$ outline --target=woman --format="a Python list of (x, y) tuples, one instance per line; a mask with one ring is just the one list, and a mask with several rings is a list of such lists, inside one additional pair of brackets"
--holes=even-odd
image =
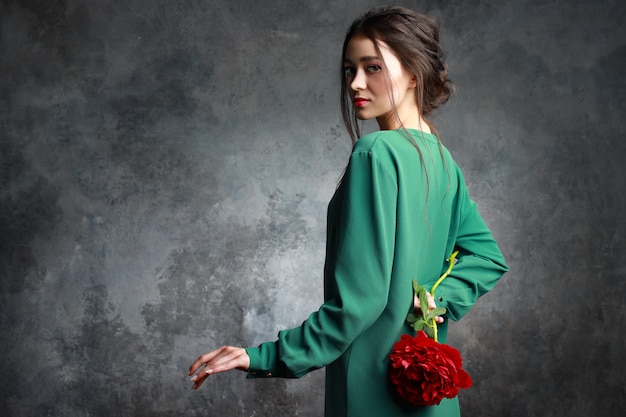
[[(419, 306), (412, 290), (413, 278), (429, 288), (445, 268), (445, 259), (455, 250), (459, 250), (458, 260), (449, 277), (438, 287), (435, 300), (429, 294), (429, 308), (445, 307), (447, 318), (457, 320), (467, 313), (478, 297), (490, 290), (507, 268), (501, 252), (469, 196), (460, 171), (448, 152), (441, 144), (426, 116), (448, 100), (451, 88), (438, 39), (438, 27), (431, 18), (401, 7), (386, 7), (372, 10), (352, 24), (345, 38), (342, 57), (342, 109), (345, 123), (353, 139), (354, 147), (344, 176), (329, 205), (328, 216), (324, 304), (297, 328), (279, 332), (278, 340), (252, 348), (225, 347), (206, 353), (193, 363), (189, 371), (196, 390), (209, 375), (233, 369), (245, 370), (250, 378), (277, 377), (300, 377), (315, 369), (326, 367), (325, 417), (458, 416), (458, 399), (443, 400), (440, 405), (431, 407), (412, 407), (399, 398), (388, 381), (389, 353), (402, 334), (414, 332), (406, 322), (407, 314)], [(376, 119), (381, 130), (359, 138), (358, 120)], [(439, 320), (439, 341), (446, 343), (447, 321)]]

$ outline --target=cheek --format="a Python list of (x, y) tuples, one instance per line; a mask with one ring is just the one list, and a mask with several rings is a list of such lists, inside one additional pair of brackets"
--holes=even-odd
[(388, 90), (388, 86), (385, 77), (380, 76), (382, 77), (374, 77), (370, 80), (369, 85), (368, 85), (371, 91), (378, 95), (389, 95), (387, 94)]

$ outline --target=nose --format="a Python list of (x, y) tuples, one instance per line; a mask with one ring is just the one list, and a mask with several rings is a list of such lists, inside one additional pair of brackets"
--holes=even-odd
[(354, 91), (364, 90), (366, 85), (365, 76), (364, 71), (361, 69), (357, 69), (352, 80), (350, 84), (350, 88)]

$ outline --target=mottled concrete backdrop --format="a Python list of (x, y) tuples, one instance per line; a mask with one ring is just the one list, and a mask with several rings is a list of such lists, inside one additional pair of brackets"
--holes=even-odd
[[(321, 303), (326, 204), (343, 170), (351, 146), (339, 120), (337, 71), (343, 33), (351, 20), (376, 1), (118, 0), (3, 0), (0, 5), (0, 416), (322, 416), (324, 371), (316, 371), (300, 380), (246, 380), (241, 372), (211, 377), (199, 392), (192, 392), (185, 371), (198, 354), (221, 344), (251, 345), (274, 338), (280, 328), (297, 325)], [(463, 168), (471, 190), (510, 263), (511, 272), (461, 323), (452, 325), (450, 342), (461, 349), (476, 386), (460, 396), (466, 417), (541, 416), (622, 416), (626, 406), (624, 310), (626, 174), (626, 2), (619, 0), (431, 1), (401, 2), (438, 17), (458, 93), (436, 118), (443, 138)]]

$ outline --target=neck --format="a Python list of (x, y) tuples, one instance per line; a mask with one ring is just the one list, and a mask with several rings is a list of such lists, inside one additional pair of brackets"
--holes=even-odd
[(426, 133), (432, 133), (429, 125), (424, 118), (418, 115), (413, 115), (409, 117), (403, 119), (399, 119), (393, 114), (379, 117), (377, 120), (380, 130), (392, 130), (404, 128), (409, 129), (414, 129), (422, 131)]

